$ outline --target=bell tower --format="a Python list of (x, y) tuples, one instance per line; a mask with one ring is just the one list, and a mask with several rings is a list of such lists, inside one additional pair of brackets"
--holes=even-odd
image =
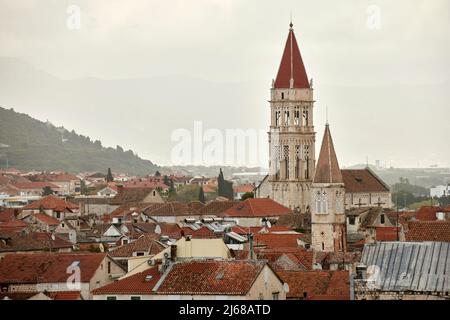
[(313, 123), (313, 109), (314, 105), (312, 83), (308, 78), (291, 22), (287, 39), (281, 61), (276, 78), (272, 83), (270, 103), (271, 121), (269, 133), (269, 155), (268, 196), (287, 207), (300, 212), (307, 212), (310, 200), (310, 190), (315, 168), (315, 135)]
[(345, 198), (345, 190), (342, 176), (337, 159), (328, 123), (326, 125), (325, 130), (313, 182), (311, 186), (311, 222), (312, 244), (313, 250), (325, 252), (345, 252), (346, 240), (346, 226), (344, 200)]

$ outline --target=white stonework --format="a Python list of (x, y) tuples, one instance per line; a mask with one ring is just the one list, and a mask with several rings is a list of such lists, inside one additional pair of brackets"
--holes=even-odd
[(344, 205), (345, 191), (343, 184), (332, 184), (312, 183), (311, 220), (312, 247), (314, 251), (333, 252), (344, 251), (345, 245), (345, 227), (346, 221)]

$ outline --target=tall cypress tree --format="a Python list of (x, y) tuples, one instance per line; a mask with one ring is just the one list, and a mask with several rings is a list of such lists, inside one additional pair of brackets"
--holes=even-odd
[(113, 176), (112, 175), (111, 169), (109, 167), (108, 170), (106, 178), (106, 181), (109, 182), (113, 182), (114, 180)]
[(224, 176), (221, 168), (220, 171), (218, 178), (218, 196), (221, 196), (231, 200), (233, 199), (233, 191), (232, 182), (230, 182), (224, 179)]
[(205, 203), (206, 201), (204, 193), (203, 188), (204, 187), (200, 186), (198, 199), (201, 203)]

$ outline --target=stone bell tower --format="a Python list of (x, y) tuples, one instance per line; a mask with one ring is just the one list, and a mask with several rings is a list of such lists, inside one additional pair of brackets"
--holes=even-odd
[(313, 182), (311, 186), (311, 224), (312, 246), (315, 251), (330, 252), (345, 252), (346, 240), (346, 226), (344, 200), (345, 198), (345, 190), (342, 175), (340, 170), (328, 124), (326, 124), (325, 130)]
[(266, 195), (287, 207), (300, 212), (307, 212), (310, 200), (310, 190), (315, 168), (315, 135), (313, 123), (313, 104), (314, 106), (312, 83), (308, 78), (294, 32), (292, 22), (290, 28), (281, 61), (276, 78), (272, 83), (270, 103), (271, 121), (269, 135), (269, 173), (267, 180)]

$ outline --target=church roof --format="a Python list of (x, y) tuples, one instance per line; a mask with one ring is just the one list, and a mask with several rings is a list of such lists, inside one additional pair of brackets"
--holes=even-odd
[(300, 52), (293, 29), (291, 25), (281, 61), (275, 82), (274, 83), (274, 88), (290, 88), (290, 80), (293, 79), (293, 88), (310, 88), (308, 77), (306, 72)]
[(316, 183), (343, 183), (343, 178), (339, 166), (333, 143), (328, 123), (326, 125), (320, 152), (313, 182)]

